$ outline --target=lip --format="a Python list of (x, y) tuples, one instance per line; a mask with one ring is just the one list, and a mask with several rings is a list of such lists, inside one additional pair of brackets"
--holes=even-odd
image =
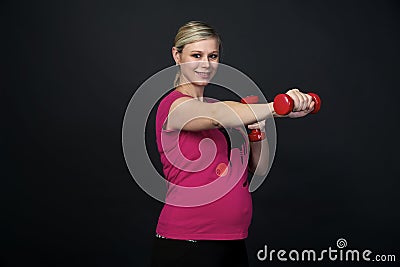
[(201, 72), (195, 71), (196, 75), (202, 78), (208, 78), (210, 77), (210, 73), (212, 72)]

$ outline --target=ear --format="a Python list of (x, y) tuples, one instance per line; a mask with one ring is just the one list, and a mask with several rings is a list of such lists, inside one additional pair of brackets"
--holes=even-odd
[(180, 53), (179, 53), (177, 48), (176, 47), (172, 47), (172, 55), (177, 66), (178, 65), (180, 64)]

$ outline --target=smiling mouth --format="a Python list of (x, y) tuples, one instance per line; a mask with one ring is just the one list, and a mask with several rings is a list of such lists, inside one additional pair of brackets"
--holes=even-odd
[(209, 78), (210, 76), (210, 72), (199, 72), (195, 71), (195, 72), (199, 77), (204, 78)]

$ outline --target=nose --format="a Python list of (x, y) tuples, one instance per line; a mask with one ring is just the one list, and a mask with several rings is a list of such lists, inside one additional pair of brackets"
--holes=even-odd
[(201, 66), (201, 67), (205, 68), (209, 68), (210, 66), (209, 58), (206, 56), (206, 57), (202, 59)]

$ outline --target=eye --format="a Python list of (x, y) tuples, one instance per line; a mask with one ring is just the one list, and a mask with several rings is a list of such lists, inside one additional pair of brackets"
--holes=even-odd
[(218, 54), (211, 54), (210, 57), (212, 59), (217, 59), (218, 58)]
[(201, 58), (201, 55), (199, 54), (193, 54), (192, 57), (197, 58)]

